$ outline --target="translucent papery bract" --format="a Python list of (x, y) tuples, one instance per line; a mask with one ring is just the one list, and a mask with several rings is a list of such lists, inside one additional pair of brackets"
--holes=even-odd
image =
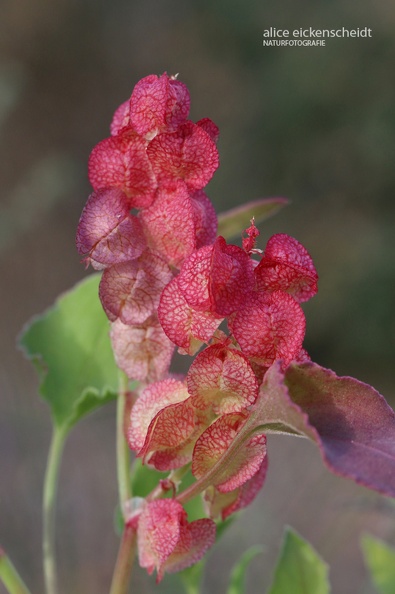
[(162, 133), (156, 136), (149, 144), (147, 151), (153, 170), (160, 184), (166, 185), (176, 179), (182, 179), (191, 190), (203, 189), (212, 177), (219, 164), (218, 150), (208, 134), (203, 129), (192, 122), (188, 121), (178, 127), (177, 131), (172, 133)]
[(88, 172), (90, 182), (95, 190), (106, 187), (119, 188), (129, 197), (129, 207), (144, 208), (150, 206), (153, 201), (157, 184), (146, 152), (147, 142), (136, 134), (133, 130), (129, 128), (116, 135), (101, 141), (93, 150), (89, 159)]
[(226, 316), (239, 309), (253, 289), (254, 284), (253, 263), (247, 254), (240, 248), (234, 245), (227, 245), (223, 237), (218, 237), (213, 245), (204, 247), (193, 253), (184, 263), (178, 277), (178, 284), (188, 304), (200, 311), (204, 310), (209, 311), (221, 316)]
[(94, 268), (101, 269), (122, 262), (139, 258), (146, 246), (146, 241), (141, 224), (137, 217), (130, 214), (127, 198), (121, 190), (115, 188), (99, 190), (91, 194), (82, 212), (77, 231), (76, 242), (78, 252), (86, 257), (86, 262), (91, 263)]
[(182, 181), (167, 189), (161, 188), (152, 206), (141, 212), (140, 217), (151, 248), (159, 252), (172, 265), (179, 267), (186, 257), (192, 253), (196, 246), (196, 240), (193, 204), (186, 186)]
[(99, 295), (104, 309), (110, 320), (114, 321), (119, 318), (123, 323), (129, 325), (142, 323), (154, 313), (158, 306), (161, 292), (173, 275), (167, 263), (158, 255), (147, 249), (138, 259), (113, 266), (104, 271), (99, 288)]
[(245, 356), (234, 348), (229, 348), (220, 344), (215, 344), (207, 348), (198, 355), (191, 366), (187, 376), (188, 391), (191, 395), (191, 401), (195, 407), (204, 410), (209, 407), (217, 414), (222, 414), (241, 411), (254, 402), (258, 392), (258, 383), (252, 368)]
[(121, 320), (117, 320), (112, 324), (110, 335), (116, 363), (131, 379), (150, 382), (160, 380), (168, 371), (174, 349), (173, 343), (168, 339), (156, 317), (152, 317), (139, 325), (125, 325)]
[[(192, 472), (197, 479), (207, 474), (225, 454), (248, 417), (248, 413), (241, 412), (223, 415), (208, 427), (197, 441), (193, 453)], [(241, 486), (258, 472), (266, 455), (266, 438), (264, 434), (255, 434), (244, 442), (242, 446), (233, 454), (231, 459), (226, 461), (216, 475), (212, 483), (221, 493), (229, 492)]]
[(223, 493), (219, 491), (214, 487), (207, 489), (204, 496), (205, 505), (208, 515), (212, 518), (221, 517), (223, 521), (232, 514), (248, 506), (255, 498), (265, 482), (267, 471), (268, 459), (266, 454), (257, 473), (242, 485), (233, 491)]
[(296, 239), (285, 234), (276, 234), (269, 239), (262, 259), (255, 270), (257, 285), (258, 290), (267, 291), (281, 290), (290, 293), (297, 301), (302, 302), (307, 301), (317, 293), (318, 289), (317, 284), (318, 276), (311, 257), (303, 245), (299, 243)]
[(216, 212), (211, 202), (203, 190), (197, 190), (191, 197), (195, 227), (196, 249), (212, 244), (216, 238), (218, 225)]
[[(144, 390), (137, 400), (133, 407), (131, 415), (131, 420), (128, 435), (129, 446), (136, 451), (140, 452), (145, 443), (149, 426), (159, 411), (171, 405), (177, 404), (186, 400), (189, 396), (186, 386), (183, 382), (171, 378), (169, 378), (150, 385)], [(168, 436), (169, 444), (177, 445), (177, 439), (173, 444), (172, 436)]]
[(194, 521), (181, 527), (180, 538), (175, 548), (172, 553), (165, 562), (163, 566), (164, 573), (174, 573), (182, 570), (200, 561), (208, 549), (215, 543), (216, 529), (216, 525), (211, 519), (203, 518)]
[(134, 127), (139, 134), (149, 139), (153, 138), (157, 132), (166, 129), (170, 132), (175, 131), (179, 125), (185, 121), (189, 114), (190, 102), (190, 96), (187, 87), (182, 83), (164, 73), (159, 77), (155, 75), (149, 75), (138, 82), (134, 88), (130, 100), (131, 121)]
[(208, 342), (211, 338), (223, 319), (209, 312), (198, 312), (189, 306), (178, 286), (178, 276), (168, 284), (163, 291), (160, 300), (158, 311), (158, 316), (164, 331), (170, 340), (188, 354), (193, 355), (198, 351), (203, 342)]
[(202, 119), (196, 122), (196, 125), (202, 128), (210, 137), (213, 141), (213, 142), (217, 143), (219, 138), (220, 132), (218, 126), (209, 118), (202, 118)]
[(114, 114), (110, 127), (110, 131), (112, 136), (116, 135), (124, 128), (130, 126), (130, 102), (131, 101), (127, 100), (118, 107)]
[(148, 503), (143, 510), (138, 520), (138, 547), (140, 564), (151, 574), (156, 567), (157, 573), (157, 583), (161, 580), (165, 572), (172, 573), (179, 571), (199, 561), (208, 549), (214, 544), (216, 528), (214, 522), (209, 519), (202, 519), (187, 523), (187, 515), (180, 503), (171, 499), (162, 499)]
[(239, 310), (229, 322), (230, 327), (243, 352), (261, 365), (270, 366), (276, 359), (281, 359), (285, 367), (301, 352), (305, 331), (305, 316), (300, 306), (291, 295), (282, 291), (276, 291), (272, 293), (256, 293), (251, 295), (244, 307)]
[(167, 406), (160, 410), (151, 421), (147, 433), (144, 445), (138, 454), (148, 463), (160, 471), (167, 471), (184, 466), (191, 461), (194, 444), (199, 436), (208, 425), (210, 421), (208, 413), (196, 410), (189, 399), (183, 402)]
[(146, 568), (150, 575), (155, 569), (159, 572), (166, 560), (174, 550), (180, 537), (180, 525), (182, 520), (185, 524), (186, 518), (186, 513), (182, 507), (177, 501), (170, 499), (162, 499), (147, 503), (139, 517), (138, 524), (138, 544), (139, 562), (140, 566)]

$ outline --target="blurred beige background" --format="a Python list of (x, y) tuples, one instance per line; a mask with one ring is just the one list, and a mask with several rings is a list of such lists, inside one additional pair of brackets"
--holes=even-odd
[[(394, 404), (395, 311), (394, 156), (395, 141), (394, 78), (395, 46), (395, 6), (386, 0), (335, 1), (151, 0), (2, 0), (0, 24), (0, 278), (1, 285), (0, 428), (0, 540), (37, 594), (43, 591), (41, 568), (41, 490), (50, 430), (47, 406), (36, 397), (37, 378), (14, 344), (25, 320), (48, 307), (59, 294), (85, 275), (74, 246), (75, 229), (89, 190), (85, 168), (91, 148), (106, 135), (114, 109), (129, 96), (135, 82), (149, 73), (178, 72), (191, 91), (193, 120), (208, 116), (219, 125), (221, 166), (207, 190), (218, 211), (261, 196), (287, 196), (292, 204), (261, 227), (262, 247), (272, 232), (286, 232), (298, 238), (311, 252), (320, 276), (320, 294), (305, 306), (308, 323), (306, 346), (314, 360), (343, 374), (353, 375), (376, 386)], [(372, 594), (358, 544), (361, 532), (370, 531), (395, 545), (395, 508), (391, 502), (326, 472), (314, 448), (302, 441), (274, 438), (269, 441), (270, 468), (267, 484), (256, 502), (236, 522), (210, 557), (204, 593), (224, 592), (231, 567), (247, 545), (262, 543), (266, 552), (250, 565), (247, 593), (264, 592), (268, 585), (284, 524), (290, 524), (311, 541), (330, 565), (334, 594)], [(116, 496), (113, 432), (115, 411), (111, 405), (75, 428), (67, 445), (61, 477), (58, 516), (58, 544), (62, 594), (107, 593), (118, 543), (112, 526)], [(335, 39), (318, 48), (262, 48), (262, 31), (270, 26), (291, 29), (298, 27), (371, 27), (372, 39)], [(158, 588), (137, 569), (134, 593), (181, 593), (177, 579), (167, 578)]]

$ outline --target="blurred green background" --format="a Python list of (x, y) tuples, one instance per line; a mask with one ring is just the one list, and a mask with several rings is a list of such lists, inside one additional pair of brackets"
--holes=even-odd
[[(290, 233), (307, 247), (314, 259), (320, 276), (320, 294), (305, 306), (307, 321), (306, 347), (316, 362), (373, 384), (394, 404), (395, 313), (394, 302), (395, 274), (395, 108), (395, 5), (385, 0), (334, 1), (152, 0), (2, 0), (0, 26), (0, 268), (2, 329), (0, 339), (0, 539), (35, 592), (43, 592), (40, 561), (42, 480), (51, 430), (46, 406), (36, 397), (37, 381), (33, 371), (15, 347), (15, 339), (26, 319), (50, 306), (56, 296), (86, 274), (75, 251), (74, 238), (79, 215), (90, 192), (85, 168), (91, 148), (106, 135), (114, 109), (127, 98), (137, 80), (150, 73), (178, 72), (192, 93), (192, 120), (210, 117), (219, 125), (221, 166), (207, 190), (218, 211), (261, 196), (286, 196), (292, 204), (261, 227), (261, 247), (273, 232)], [(332, 590), (340, 594), (373, 593), (362, 562), (358, 541), (362, 531), (369, 530), (395, 544), (395, 509), (391, 502), (326, 472), (314, 448), (301, 440), (269, 439), (269, 477), (259, 498), (232, 527), (210, 557), (204, 593), (223, 592), (232, 565), (248, 545), (262, 542), (266, 552), (251, 564), (248, 593), (263, 592), (268, 585), (284, 522), (292, 525), (311, 542), (331, 565)], [(110, 406), (76, 427), (66, 448), (60, 486), (58, 538), (62, 594), (107, 593), (118, 543), (112, 525), (116, 497), (114, 447), (114, 409)], [(262, 48), (262, 31), (268, 27), (373, 28), (372, 39), (328, 39), (324, 48)], [(137, 569), (134, 593), (178, 592), (178, 582), (167, 577), (159, 589)]]

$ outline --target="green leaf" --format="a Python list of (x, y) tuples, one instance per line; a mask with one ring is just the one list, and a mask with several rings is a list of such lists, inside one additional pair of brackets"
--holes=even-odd
[(41, 379), (40, 390), (42, 396), (49, 403), (55, 425), (65, 430), (69, 429), (81, 418), (98, 407), (115, 398), (117, 394), (118, 372), (113, 356), (109, 336), (109, 324), (98, 297), (99, 273), (88, 277), (69, 291), (59, 297), (54, 306), (42, 315), (35, 318), (24, 328), (20, 338), (20, 344), (26, 355), (35, 365)]
[(268, 594), (282, 594), (286, 593), (299, 594), (329, 594), (330, 588), (328, 577), (328, 565), (322, 560), (309, 543), (304, 540), (295, 532), (288, 527), (286, 530), (281, 552), (276, 567), (273, 582), (269, 590)]
[(160, 472), (142, 464), (141, 458), (136, 458), (134, 461), (131, 473), (132, 491), (133, 495), (144, 498), (157, 486), (160, 480), (166, 478), (169, 473), (167, 472)]
[(246, 571), (249, 565), (254, 558), (259, 554), (263, 552), (263, 547), (256, 545), (249, 548), (242, 556), (233, 568), (232, 571), (228, 590), (226, 594), (244, 594), (245, 588), (245, 577)]
[(369, 569), (373, 583), (380, 594), (395, 594), (395, 549), (389, 546), (382, 541), (369, 535), (364, 535), (361, 543), (366, 565)]
[(222, 235), (225, 239), (229, 239), (233, 237), (240, 236), (243, 230), (250, 226), (250, 221), (254, 216), (256, 225), (275, 214), (289, 202), (284, 198), (268, 198), (266, 199), (260, 199), (252, 201), (222, 213), (218, 217), (218, 235)]

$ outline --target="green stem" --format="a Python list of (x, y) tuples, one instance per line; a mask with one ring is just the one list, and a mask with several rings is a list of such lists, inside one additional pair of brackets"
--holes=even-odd
[(55, 526), (56, 504), (58, 479), (62, 455), (67, 432), (63, 428), (55, 427), (53, 433), (49, 451), (44, 484), (43, 505), (43, 558), (44, 578), (46, 590), (46, 594), (57, 594), (58, 590), (57, 585), (56, 553), (55, 550)]
[(136, 529), (126, 523), (121, 542), (115, 567), (110, 592), (110, 594), (127, 594), (129, 586), (136, 547)]
[(128, 384), (128, 380), (125, 374), (120, 371), (119, 380), (119, 392), (117, 402), (116, 440), (117, 474), (118, 484), (119, 502), (122, 513), (124, 514), (124, 504), (132, 498), (130, 472), (130, 451), (124, 435), (124, 423), (127, 398)]
[(0, 547), (0, 579), (10, 594), (30, 594), (30, 593), (11, 561), (2, 549)]

